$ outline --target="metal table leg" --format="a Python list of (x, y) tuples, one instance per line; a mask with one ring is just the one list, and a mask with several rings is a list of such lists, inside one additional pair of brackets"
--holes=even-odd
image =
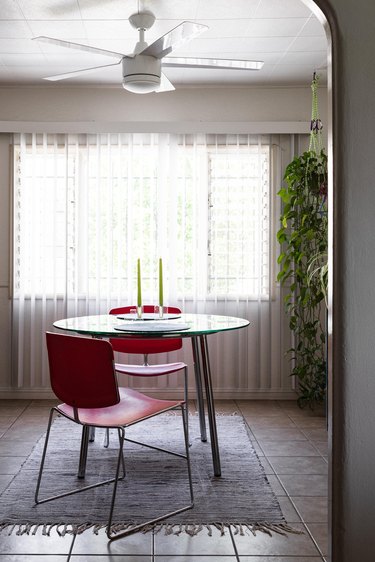
[(78, 474), (78, 478), (84, 478), (85, 476), (86, 466), (87, 460), (88, 446), (89, 442), (95, 442), (95, 427), (89, 426), (83, 426), (82, 431), (81, 443), (79, 463)]
[(78, 474), (78, 478), (84, 478), (85, 476), (87, 457), (89, 438), (90, 430), (90, 426), (82, 426), (82, 432), (81, 445), (79, 463)]
[(207, 438), (205, 418), (204, 403), (202, 386), (201, 369), (201, 364), (199, 354), (199, 350), (198, 341), (196, 336), (191, 337), (193, 354), (194, 364), (195, 379), (197, 396), (198, 408), (200, 427), (201, 441), (206, 443)]
[(204, 377), (208, 416), (210, 432), (212, 456), (213, 461), (214, 473), (215, 476), (221, 476), (221, 470), (219, 450), (217, 431), (215, 414), (214, 401), (212, 386), (212, 382), (207, 342), (207, 337), (201, 334), (200, 338), (203, 373)]

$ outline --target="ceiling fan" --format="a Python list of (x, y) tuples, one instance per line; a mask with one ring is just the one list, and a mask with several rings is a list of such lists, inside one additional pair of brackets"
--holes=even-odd
[(149, 45), (145, 41), (145, 31), (151, 28), (155, 21), (155, 17), (150, 11), (142, 11), (129, 16), (129, 23), (139, 31), (139, 39), (132, 54), (124, 54), (81, 44), (43, 36), (35, 37), (34, 40), (53, 44), (64, 47), (107, 56), (119, 59), (114, 63), (88, 68), (62, 74), (46, 77), (45, 80), (56, 81), (76, 76), (83, 73), (94, 71), (98, 69), (122, 64), (123, 82), (123, 87), (130, 92), (141, 94), (174, 90), (175, 88), (162, 71), (162, 67), (173, 67), (239, 70), (259, 70), (263, 65), (262, 61), (201, 58), (169, 57), (170, 53), (186, 42), (191, 40), (209, 28), (204, 25), (187, 21), (183, 22)]

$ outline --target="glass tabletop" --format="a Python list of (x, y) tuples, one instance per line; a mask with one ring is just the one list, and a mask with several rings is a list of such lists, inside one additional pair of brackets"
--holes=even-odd
[(249, 321), (245, 319), (226, 316), (203, 314), (181, 314), (178, 319), (163, 321), (148, 321), (137, 320), (127, 321), (114, 315), (100, 315), (86, 316), (64, 319), (54, 322), (54, 327), (62, 330), (75, 332), (80, 334), (101, 336), (104, 337), (122, 337), (126, 336), (145, 337), (188, 337), (238, 329), (243, 328), (249, 325)]

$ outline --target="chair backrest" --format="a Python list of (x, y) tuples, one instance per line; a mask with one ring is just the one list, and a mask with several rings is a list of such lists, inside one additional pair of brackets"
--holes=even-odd
[(114, 368), (114, 360), (112, 347), (109, 341), (48, 332), (46, 336), (49, 362), (51, 385), (54, 392), (60, 400), (76, 408), (98, 408), (110, 406), (118, 403), (120, 399)]
[[(148, 339), (126, 338), (111, 338), (110, 341), (114, 351), (123, 353), (142, 354), (144, 355), (162, 353), (178, 350), (182, 347), (182, 338), (156, 338)], [(109, 314), (117, 315), (130, 313), (136, 309), (136, 306), (124, 306), (126, 307), (115, 308), (110, 310)], [(169, 313), (181, 313), (180, 309), (176, 307), (164, 307), (164, 312)], [(154, 305), (144, 305), (142, 310), (146, 313), (154, 313)]]

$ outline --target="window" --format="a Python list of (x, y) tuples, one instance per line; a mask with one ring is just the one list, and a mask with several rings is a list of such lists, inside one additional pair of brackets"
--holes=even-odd
[(158, 134), (59, 135), (25, 134), (15, 138), (15, 188), (14, 193), (15, 225), (14, 252), (15, 294), (50, 296), (54, 295), (123, 297), (129, 299), (135, 286), (136, 258), (141, 257), (143, 293), (152, 299), (157, 283), (157, 260), (163, 256), (167, 290), (176, 297), (213, 298), (267, 298), (269, 294), (270, 242), (269, 234), (270, 198), (270, 144), (268, 138), (245, 135), (180, 135)]
[(208, 153), (209, 167), (208, 193), (209, 197), (209, 216), (208, 239), (209, 246), (208, 293), (215, 294), (267, 295), (268, 290), (269, 262), (268, 256), (269, 238), (268, 212), (269, 202), (269, 147), (238, 146), (234, 148), (227, 147)]

